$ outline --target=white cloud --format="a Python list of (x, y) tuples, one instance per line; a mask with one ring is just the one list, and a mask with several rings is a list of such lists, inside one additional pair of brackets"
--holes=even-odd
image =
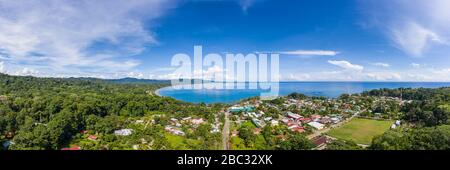
[(291, 81), (306, 81), (311, 80), (311, 75), (307, 73), (291, 73), (287, 79), (286, 77), (286, 80)]
[(130, 72), (126, 74), (128, 76), (126, 77), (137, 78), (144, 78), (144, 74), (139, 72)]
[(367, 76), (367, 78), (371, 80), (382, 81), (394, 81), (401, 80), (402, 78), (402, 77), (399, 73), (391, 72), (368, 72), (370, 73), (365, 73), (365, 76)]
[(314, 72), (294, 74), (289, 74), (289, 78), (283, 80), (289, 81), (293, 80), (294, 81), (399, 81), (404, 80), (402, 74), (395, 72), (381, 72), (361, 71), (351, 72), (343, 70), (344, 71), (326, 71)]
[(22, 69), (14, 73), (13, 74), (13, 75), (28, 76), (34, 76), (39, 75), (39, 71), (29, 68), (22, 68)]
[[(172, 2), (163, 0), (136, 0), (132, 1), (112, 0), (103, 0), (93, 1), (83, 0), (79, 1), (63, 0), (59, 1), (49, 0), (13, 0), (0, 0), (0, 52), (6, 54), (1, 57), (5, 60), (9, 60), (10, 64), (17, 63), (21, 65), (35, 66), (36, 65), (45, 66), (49, 72), (66, 72), (81, 71), (87, 66), (92, 71), (107, 71), (111, 72), (128, 70), (138, 65), (139, 61), (133, 60), (128, 57), (141, 53), (145, 45), (156, 43), (153, 34), (144, 29), (152, 25), (143, 25), (143, 21), (158, 18), (169, 7)], [(109, 49), (101, 48), (108, 45)]]
[(439, 81), (450, 81), (450, 68), (444, 68), (446, 69), (434, 70), (432, 71), (433, 75), (432, 73), (432, 77), (439, 78)]
[(309, 56), (334, 56), (340, 53), (336, 51), (324, 50), (297, 50), (293, 51), (285, 51), (277, 52), (281, 54), (293, 55), (297, 55), (304, 56), (304, 55)]
[(392, 37), (393, 41), (397, 44), (399, 48), (408, 53), (414, 56), (421, 56), (423, 52), (424, 52), (431, 42), (436, 43), (444, 44), (446, 43), (441, 36), (434, 32), (417, 24), (417, 23), (412, 22), (406, 24), (401, 27), (392, 28)]
[(350, 62), (344, 60), (340, 61), (334, 60), (328, 60), (328, 63), (332, 64), (345, 69), (347, 70), (356, 71), (361, 71), (365, 68), (363, 66), (350, 63)]
[(440, 50), (444, 54), (448, 53), (450, 34), (450, 10), (448, 10), (450, 6), (450, 1), (446, 0), (379, 0), (375, 1), (359, 1), (362, 5), (364, 13), (368, 14), (368, 22), (362, 25), (367, 25), (374, 26), (382, 30), (397, 48), (412, 56), (420, 57), (429, 52), (435, 53)]
[(378, 63), (372, 63), (372, 65), (380, 67), (385, 67), (386, 68), (390, 67), (390, 64), (386, 63), (376, 62)]
[(420, 68), (423, 66), (421, 64), (415, 63), (411, 63), (411, 66), (414, 68)]

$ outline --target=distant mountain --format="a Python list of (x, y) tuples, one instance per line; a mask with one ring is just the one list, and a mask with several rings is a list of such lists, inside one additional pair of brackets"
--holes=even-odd
[[(62, 80), (77, 81), (81, 80), (82, 81), (101, 82), (105, 82), (123, 84), (131, 84), (135, 83), (142, 84), (146, 84), (167, 83), (171, 83), (171, 80), (167, 80), (147, 79), (141, 79), (129, 77), (117, 79), (105, 79), (89, 77), (70, 77), (64, 78), (44, 77), (24, 76), (17, 76), (0, 73), (0, 78), (1, 76), (20, 77), (24, 77), (40, 79), (47, 79)], [(199, 81), (205, 83), (209, 83), (214, 82), (209, 80), (194, 79), (190, 79), (191, 83), (196, 83)]]
[(124, 78), (118, 79), (112, 79), (106, 80), (104, 81), (115, 83), (141, 83), (145, 84), (158, 83), (170, 83), (170, 80), (163, 80), (147, 79), (140, 79), (128, 77)]

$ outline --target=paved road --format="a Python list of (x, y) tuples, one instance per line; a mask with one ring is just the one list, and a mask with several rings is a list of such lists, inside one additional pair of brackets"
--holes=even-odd
[(230, 122), (228, 118), (229, 114), (229, 112), (225, 112), (225, 120), (223, 129), (222, 134), (222, 138), (223, 150), (228, 150), (230, 149), (229, 144), (230, 124)]

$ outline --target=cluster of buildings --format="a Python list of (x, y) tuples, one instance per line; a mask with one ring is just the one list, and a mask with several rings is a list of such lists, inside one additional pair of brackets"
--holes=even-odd
[[(250, 120), (257, 128), (261, 128), (267, 125), (276, 126), (281, 123), (287, 126), (289, 130), (301, 133), (305, 132), (305, 126), (309, 126), (316, 130), (321, 130), (327, 126), (341, 122), (345, 117), (341, 114), (329, 114), (326, 116), (322, 116), (318, 114), (313, 114), (309, 116), (303, 116), (297, 113), (294, 113), (290, 111), (286, 111), (282, 112), (281, 110), (287, 110), (290, 106), (294, 105), (298, 108), (306, 108), (314, 110), (320, 110), (325, 111), (328, 104), (330, 105), (336, 108), (336, 109), (343, 108), (342, 112), (354, 114), (355, 113), (352, 109), (351, 110), (352, 106), (348, 104), (342, 104), (330, 99), (320, 102), (309, 100), (303, 100), (287, 99), (281, 106), (268, 103), (264, 103), (258, 102), (253, 105), (248, 103), (244, 103), (243, 106), (237, 105), (229, 108), (230, 113), (241, 113), (237, 122), (239, 122), (242, 120)], [(263, 110), (256, 109), (256, 106), (261, 106), (257, 108), (273, 108), (280, 111), (280, 114), (276, 118), (266, 115)]]
[(179, 120), (175, 118), (170, 118), (170, 124), (165, 126), (165, 130), (170, 133), (176, 135), (184, 136), (185, 134), (185, 132), (181, 130), (181, 128), (183, 124), (187, 124), (191, 125), (195, 128), (199, 126), (201, 124), (205, 123), (204, 119), (202, 118), (198, 118), (186, 117)]
[(281, 120), (284, 124), (288, 126), (288, 129), (299, 132), (304, 132), (304, 127), (301, 125), (307, 125), (317, 130), (320, 130), (324, 128), (328, 125), (335, 124), (339, 123), (343, 118), (343, 116), (336, 114), (328, 116), (323, 116), (316, 114), (314, 114), (308, 117), (305, 117), (298, 114), (293, 113), (289, 111), (287, 112), (286, 112), (284, 117)]
[[(284, 98), (283, 103), (278, 103), (259, 101), (248, 101), (233, 106), (228, 109), (231, 113), (235, 113), (236, 121), (235, 121), (238, 125), (245, 121), (249, 120), (257, 127), (253, 129), (253, 133), (257, 135), (261, 132), (261, 128), (265, 126), (277, 126), (282, 125), (286, 126), (289, 131), (300, 133), (305, 133), (313, 131), (321, 131), (328, 127), (334, 127), (350, 117), (357, 115), (361, 112), (366, 110), (367, 107), (360, 103), (364, 103), (364, 99), (357, 96), (348, 100), (330, 99), (315, 99), (311, 98), (300, 100)], [(315, 149), (321, 150), (325, 148), (326, 146), (332, 139), (320, 134), (318, 136), (312, 135), (310, 140), (316, 145)], [(237, 136), (239, 132), (236, 130), (231, 131), (231, 136)], [(278, 135), (277, 138), (284, 139), (284, 135)]]
[(180, 127), (175, 127), (171, 125), (166, 125), (165, 128), (166, 131), (172, 134), (177, 135), (184, 136), (185, 134), (186, 133), (179, 128)]
[[(183, 125), (187, 125), (195, 129), (196, 128), (202, 124), (204, 124), (208, 122), (204, 119), (202, 118), (198, 118), (186, 117), (179, 120), (175, 118), (170, 118), (170, 124), (165, 126), (165, 131), (166, 131), (172, 134), (177, 135), (183, 136), (186, 134), (185, 133), (182, 129)], [(220, 132), (220, 124), (218, 118), (216, 118), (216, 120), (214, 124), (212, 124), (211, 133), (216, 133)]]

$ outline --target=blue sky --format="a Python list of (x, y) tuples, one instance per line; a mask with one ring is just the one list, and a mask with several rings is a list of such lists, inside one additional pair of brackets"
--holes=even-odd
[(251, 53), (259, 51), (280, 53), (280, 75), (282, 80), (291, 81), (450, 81), (450, 10), (450, 2), (445, 0), (297, 0), (137, 0), (130, 2), (115, 0), (82, 1), (20, 0), (14, 1), (0, 0), (0, 72), (16, 75), (29, 75), (49, 77), (86, 77), (115, 78), (128, 77), (162, 79), (170, 78), (174, 68), (170, 66), (171, 57), (178, 53), (193, 54), (193, 45), (202, 45), (205, 53)]

